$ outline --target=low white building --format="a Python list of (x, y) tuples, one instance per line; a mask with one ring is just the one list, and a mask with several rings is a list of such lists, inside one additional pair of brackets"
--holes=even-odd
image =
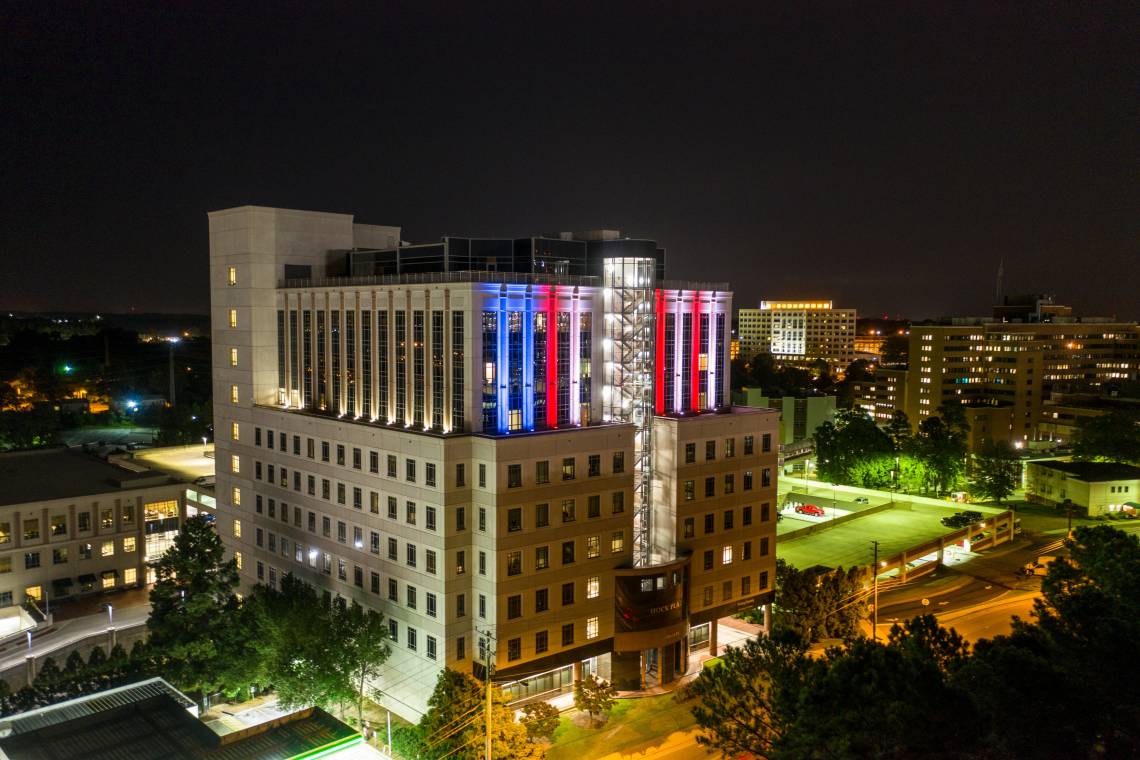
[(1140, 467), (1118, 463), (1071, 461), (1036, 461), (1028, 463), (1026, 470), (1026, 497), (1029, 502), (1051, 505), (1061, 505), (1067, 499), (1093, 517), (1116, 512), (1135, 512), (1140, 496)]

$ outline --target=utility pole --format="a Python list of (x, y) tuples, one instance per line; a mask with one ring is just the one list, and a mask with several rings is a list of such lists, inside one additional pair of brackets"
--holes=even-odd
[(492, 678), (495, 655), (495, 651), (492, 645), (494, 638), (493, 634), (488, 630), (485, 634), (487, 638), (486, 657), (486, 693), (485, 716), (485, 760), (492, 760)]
[(874, 552), (873, 569), (873, 641), (877, 641), (878, 600), (878, 575), (879, 567), (878, 558), (879, 542), (873, 540), (872, 543)]
[(1064, 504), (1067, 515), (1067, 538), (1072, 538), (1073, 531), (1072, 530), (1072, 521), (1073, 505), (1071, 499), (1065, 499)]

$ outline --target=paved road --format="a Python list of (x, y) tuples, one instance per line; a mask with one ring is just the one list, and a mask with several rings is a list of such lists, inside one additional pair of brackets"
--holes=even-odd
[[(1040, 589), (1040, 577), (1025, 576), (1019, 570), (1042, 554), (1056, 554), (1059, 539), (1053, 535), (1023, 536), (1011, 544), (973, 557), (969, 561), (950, 567), (940, 568), (931, 575), (911, 584), (880, 594), (879, 612), (880, 634), (885, 634), (892, 622), (904, 620), (925, 613), (934, 613), (943, 624), (952, 626), (970, 640), (1009, 632), (1011, 615), (1027, 616)], [(925, 598), (929, 605), (921, 604)]]
[(48, 655), (60, 648), (65, 655), (70, 646), (83, 639), (98, 633), (104, 633), (112, 626), (119, 628), (128, 628), (145, 622), (150, 612), (149, 604), (124, 608), (114, 608), (110, 621), (105, 611), (98, 613), (57, 622), (40, 635), (33, 634), (32, 647), (28, 648), (26, 638), (9, 642), (0, 648), (0, 672), (22, 664), (29, 654), (39, 657)]

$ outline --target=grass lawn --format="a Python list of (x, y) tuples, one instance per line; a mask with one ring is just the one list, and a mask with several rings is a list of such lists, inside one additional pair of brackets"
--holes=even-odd
[(674, 731), (690, 729), (696, 724), (690, 711), (691, 702), (677, 703), (671, 693), (659, 696), (617, 700), (607, 723), (598, 728), (588, 729), (574, 725), (565, 715), (554, 735), (554, 742), (547, 752), (547, 760), (582, 760), (586, 758), (598, 758), (613, 752), (627, 753), (642, 752), (663, 742)]

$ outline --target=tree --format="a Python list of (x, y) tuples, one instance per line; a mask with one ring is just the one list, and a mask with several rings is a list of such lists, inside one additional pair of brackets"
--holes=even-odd
[(909, 353), (909, 341), (908, 337), (895, 334), (885, 338), (881, 347), (882, 357), (882, 363), (885, 365), (906, 364)]
[(377, 678), (382, 665), (390, 655), (388, 627), (382, 614), (353, 602), (349, 605), (334, 605), (333, 626), (333, 638), (340, 652), (340, 660), (354, 689), (359, 723), (363, 726), (363, 706), (366, 681)]
[(595, 715), (603, 716), (611, 710), (615, 702), (616, 691), (610, 682), (598, 678), (592, 673), (574, 683), (574, 701), (575, 707), (588, 713), (592, 725), (596, 723)]
[(793, 632), (808, 642), (831, 638), (851, 639), (859, 634), (860, 622), (866, 618), (868, 607), (868, 572), (862, 568), (828, 570), (824, 568), (797, 569), (779, 558), (776, 565), (775, 625)]
[(873, 368), (870, 362), (864, 359), (856, 359), (850, 363), (844, 373), (844, 379), (847, 381), (861, 381), (874, 379)]
[(1101, 460), (1131, 463), (1140, 463), (1140, 414), (1129, 410), (1116, 410), (1104, 415), (1082, 419), (1077, 430), (1073, 443), (1074, 458), (1089, 460)]
[(691, 685), (690, 693), (699, 700), (692, 712), (701, 731), (697, 737), (697, 743), (720, 751), (726, 757), (754, 755), (768, 758), (787, 730), (810, 665), (805, 642), (793, 633), (776, 628), (772, 635), (748, 640), (742, 648), (728, 647), (717, 666), (704, 668)]
[(972, 488), (976, 494), (996, 500), (1000, 506), (1002, 500), (1016, 489), (1020, 482), (1021, 470), (1021, 462), (1015, 449), (1006, 441), (994, 441), (987, 439), (983, 444), (980, 452), (975, 456), (973, 469)]
[(853, 483), (856, 466), (865, 467), (867, 462), (892, 456), (894, 451), (890, 440), (884, 432), (877, 427), (869, 415), (861, 409), (840, 411), (836, 413), (834, 422), (825, 422), (816, 429), (814, 436), (818, 470), (820, 478), (835, 483)]
[(921, 422), (911, 444), (911, 454), (925, 466), (929, 479), (923, 488), (933, 487), (940, 493), (949, 490), (958, 481), (963, 471), (967, 448), (968, 425), (961, 407), (957, 404), (938, 408), (941, 416), (931, 416)]
[(898, 408), (892, 413), (892, 417), (885, 427), (885, 431), (891, 441), (896, 454), (903, 452), (908, 446), (912, 436), (911, 426), (906, 412)]
[(560, 722), (560, 715), (558, 709), (548, 702), (540, 701), (527, 704), (523, 709), (524, 718), (522, 722), (527, 732), (528, 738), (532, 741), (551, 738), (558, 727)]
[(150, 566), (155, 571), (156, 581), (150, 593), (151, 614), (147, 621), (150, 650), (161, 658), (164, 675), (181, 689), (206, 693), (222, 686), (217, 674), (224, 670), (225, 663), (221, 662), (218, 641), (223, 640), (239, 606), (234, 591), (239, 581), (235, 560), (224, 558), (225, 550), (221, 540), (205, 515), (199, 514), (186, 520), (172, 547)]
[[(484, 757), (483, 751), (486, 733), (485, 687), (469, 675), (446, 668), (440, 674), (434, 691), (428, 702), (428, 710), (421, 719), (415, 736), (408, 734), (401, 738), (406, 745), (419, 741), (413, 752), (404, 751), (404, 755), (413, 755), (433, 760), (456, 758), (460, 760), (479, 760)], [(492, 755), (495, 759), (518, 760), (541, 757), (541, 752), (528, 741), (526, 727), (514, 719), (514, 712), (507, 704), (508, 700), (499, 687), (492, 687), (491, 733)]]

